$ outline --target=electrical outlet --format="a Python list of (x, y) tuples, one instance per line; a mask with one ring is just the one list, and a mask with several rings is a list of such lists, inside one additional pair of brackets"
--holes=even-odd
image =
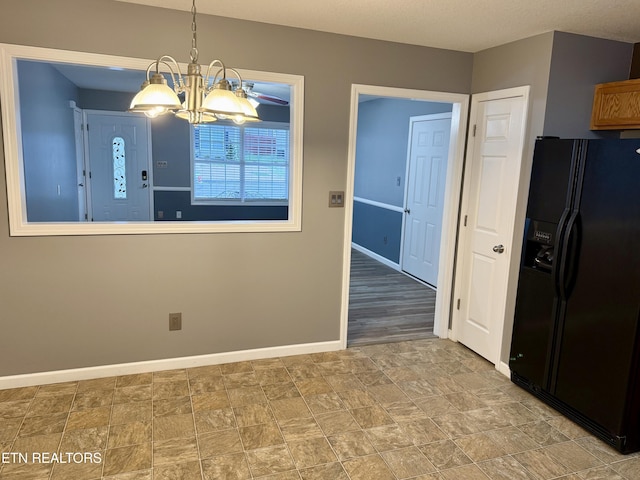
[(169, 316), (169, 330), (172, 331), (181, 330), (182, 328), (182, 318), (181, 313), (170, 313)]

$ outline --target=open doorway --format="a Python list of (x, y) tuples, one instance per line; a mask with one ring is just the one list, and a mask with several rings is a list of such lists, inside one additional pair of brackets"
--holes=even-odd
[(411, 276), (386, 265), (356, 248), (352, 248), (351, 269), (349, 290), (348, 333), (348, 347), (420, 339), (434, 338), (433, 330), (435, 309), (436, 289), (419, 281)]
[[(380, 291), (397, 289), (394, 300), (392, 295), (387, 302), (396, 302), (395, 308), (401, 310), (416, 301), (430, 301), (433, 314), (432, 334), (441, 337), (448, 335), (455, 238), (460, 194), (468, 99), (466, 95), (359, 85), (353, 85), (352, 90), (351, 121), (347, 186), (345, 194), (345, 229), (342, 321), (341, 341), (347, 347), (349, 334), (349, 293), (353, 271), (362, 282), (362, 270), (357, 271), (364, 261), (378, 262), (366, 267), (373, 271), (379, 266), (387, 269), (375, 282), (386, 276), (394, 286)], [(422, 117), (426, 115), (444, 115), (450, 117), (449, 139), (445, 152), (446, 158), (439, 167), (444, 167), (442, 223), (440, 239), (444, 247), (435, 252), (440, 267), (433, 283), (439, 286), (436, 294), (423, 282), (415, 282), (403, 273), (403, 254), (408, 243), (405, 238), (410, 211), (407, 205), (408, 194), (412, 188), (409, 180), (417, 174), (410, 171), (411, 129), (411, 117)], [(424, 289), (424, 294), (409, 285), (399, 286), (400, 277), (389, 278), (396, 274)], [(399, 332), (397, 340), (414, 338), (411, 331)], [(414, 236), (424, 238), (428, 233), (419, 231)], [(385, 341), (391, 341), (390, 337), (385, 332)], [(383, 134), (386, 140), (379, 141)]]

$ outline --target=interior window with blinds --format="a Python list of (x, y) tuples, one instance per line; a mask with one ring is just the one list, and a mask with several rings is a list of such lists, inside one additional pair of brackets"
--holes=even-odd
[(263, 122), (244, 125), (226, 124), (222, 122), (211, 124), (201, 124), (193, 128), (194, 142), (193, 157), (193, 203), (222, 204), (245, 203), (286, 205), (289, 199), (289, 169), (290, 155), (289, 124), (270, 122)]

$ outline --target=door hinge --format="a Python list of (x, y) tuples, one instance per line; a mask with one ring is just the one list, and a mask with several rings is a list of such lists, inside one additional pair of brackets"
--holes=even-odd
[(91, 180), (92, 176), (91, 171), (89, 171), (89, 177)]
[(466, 227), (467, 225), (468, 215), (465, 215), (464, 218), (464, 226)]
[(457, 310), (460, 310), (460, 306), (461, 302), (460, 298), (458, 299), (457, 300)]
[(475, 137), (476, 135), (477, 124), (475, 124), (474, 123), (473, 128), (472, 136)]

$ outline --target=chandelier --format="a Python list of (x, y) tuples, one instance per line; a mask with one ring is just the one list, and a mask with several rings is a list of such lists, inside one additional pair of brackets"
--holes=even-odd
[[(129, 112), (141, 112), (151, 118), (171, 112), (192, 124), (197, 124), (216, 121), (218, 119), (229, 119), (239, 124), (250, 121), (260, 121), (255, 108), (248, 100), (239, 71), (232, 68), (226, 68), (222, 61), (216, 59), (209, 64), (203, 77), (198, 59), (195, 0), (192, 2), (192, 44), (186, 76), (183, 76), (177, 61), (169, 55), (163, 55), (148, 66), (146, 73), (146, 79), (140, 90), (134, 97), (129, 108)], [(173, 85), (173, 89), (168, 85), (165, 76), (159, 72), (161, 63), (169, 70)], [(237, 78), (237, 83), (231, 83), (227, 78), (227, 71), (232, 72)], [(184, 102), (179, 99), (179, 94), (184, 94)], [(155, 66), (155, 72), (151, 73)]]

